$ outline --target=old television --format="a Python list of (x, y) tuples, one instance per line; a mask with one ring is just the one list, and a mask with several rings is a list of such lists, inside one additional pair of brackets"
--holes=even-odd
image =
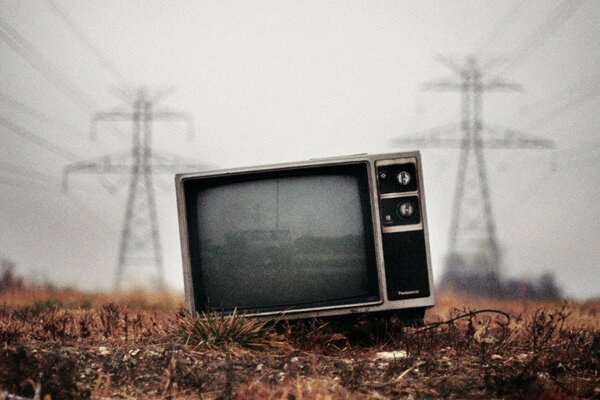
[(192, 311), (213, 311), (226, 314), (234, 311), (258, 317), (314, 317), (371, 312), (395, 312), (413, 319), (422, 319), (426, 309), (434, 305), (434, 298), (420, 152), (376, 155), (358, 155), (284, 164), (194, 173), (177, 174), (175, 178), (187, 307)]

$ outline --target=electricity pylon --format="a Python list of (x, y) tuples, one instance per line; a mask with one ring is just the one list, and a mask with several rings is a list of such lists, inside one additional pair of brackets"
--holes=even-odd
[(553, 148), (554, 142), (511, 129), (501, 128), (484, 125), (482, 114), (483, 94), (494, 91), (520, 91), (520, 86), (496, 76), (484, 77), (487, 67), (480, 67), (474, 57), (468, 57), (463, 66), (439, 56), (438, 61), (453, 71), (458, 77), (425, 84), (423, 89), (433, 91), (456, 91), (461, 93), (461, 124), (432, 128), (409, 137), (404, 137), (394, 140), (397, 145), (413, 145), (424, 147), (458, 148), (460, 152), (459, 164), (454, 196), (452, 217), (449, 235), (449, 248), (446, 258), (446, 269), (442, 284), (465, 291), (501, 294), (500, 274), (501, 260), (492, 208), (483, 149), (520, 149)]
[(152, 177), (153, 173), (174, 173), (192, 169), (202, 169), (202, 165), (185, 163), (178, 157), (164, 154), (152, 148), (152, 122), (156, 120), (181, 120), (187, 123), (189, 139), (193, 134), (193, 120), (189, 114), (166, 109), (155, 110), (154, 106), (161, 94), (151, 99), (145, 89), (139, 89), (131, 105), (131, 110), (118, 109), (107, 112), (96, 113), (92, 121), (91, 134), (94, 138), (98, 122), (106, 121), (132, 121), (132, 150), (99, 157), (91, 160), (75, 162), (64, 167), (63, 174), (63, 187), (67, 189), (69, 173), (110, 174), (129, 174), (129, 189), (125, 215), (122, 225), (114, 288), (118, 291), (122, 286), (125, 267), (153, 267), (156, 271), (156, 285), (160, 290), (165, 288), (162, 252), (156, 208), (155, 194)]

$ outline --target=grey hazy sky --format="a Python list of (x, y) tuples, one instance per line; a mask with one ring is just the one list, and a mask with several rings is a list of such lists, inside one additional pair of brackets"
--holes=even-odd
[[(536, 277), (547, 269), (553, 271), (569, 296), (599, 296), (600, 168), (600, 23), (600, 2), (591, 0), (431, 1), (238, 1), (55, 1), (107, 59), (100, 61), (45, 1), (0, 0), (0, 16), (52, 65), (35, 70), (0, 38), (0, 115), (83, 159), (128, 149), (130, 126), (122, 125), (120, 135), (102, 129), (94, 143), (88, 137), (90, 112), (110, 109), (123, 103), (109, 92), (121, 84), (106, 62), (113, 64), (132, 88), (143, 84), (152, 89), (177, 88), (176, 92), (164, 100), (164, 106), (194, 113), (197, 133), (193, 143), (186, 142), (184, 125), (155, 124), (154, 145), (161, 150), (220, 167), (242, 166), (364, 152), (374, 153), (408, 149), (391, 145), (392, 138), (459, 120), (459, 95), (420, 92), (421, 82), (448, 76), (451, 72), (433, 59), (439, 53), (461, 62), (470, 53), (478, 54), (483, 63), (499, 56), (509, 61), (495, 72), (524, 86), (522, 94), (488, 94), (484, 100), (484, 120), (490, 124), (515, 128), (556, 141), (557, 150), (488, 151), (487, 156), (494, 209), (506, 276)], [(69, 194), (60, 192), (60, 173), (67, 161), (0, 125), (0, 253), (13, 259), (25, 276), (93, 289), (109, 288), (113, 275), (126, 195), (126, 181), (113, 177), (123, 187), (115, 195), (106, 192), (92, 176), (74, 176)], [(442, 274), (457, 164), (456, 150), (423, 150), (431, 245), (436, 278)], [(172, 176), (156, 178), (160, 224), (168, 283), (177, 289), (183, 287)], [(49, 69), (58, 71), (83, 98), (75, 100), (43, 76)], [(25, 110), (10, 98), (36, 111)]]

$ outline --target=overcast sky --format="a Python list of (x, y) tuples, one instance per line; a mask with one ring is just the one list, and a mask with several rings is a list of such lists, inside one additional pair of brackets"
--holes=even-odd
[[(69, 193), (61, 193), (61, 170), (69, 161), (125, 151), (131, 146), (131, 126), (123, 124), (114, 130), (100, 128), (95, 142), (89, 139), (91, 113), (125, 106), (115, 88), (146, 86), (152, 91), (176, 88), (160, 105), (195, 115), (195, 138), (188, 143), (183, 123), (154, 124), (154, 148), (215, 167), (234, 167), (356, 153), (414, 150), (393, 145), (393, 138), (459, 120), (459, 94), (422, 92), (421, 83), (453, 75), (449, 69), (434, 60), (437, 53), (461, 63), (472, 53), (484, 64), (498, 58), (493, 73), (523, 85), (521, 93), (493, 93), (484, 97), (483, 116), (486, 124), (509, 127), (555, 141), (556, 150), (486, 151), (493, 204), (505, 276), (534, 277), (551, 270), (569, 297), (600, 296), (600, 205), (600, 2), (591, 0), (431, 1), (238, 1), (65, 1), (0, 0), (0, 254), (15, 261), (24, 276), (89, 289), (110, 289), (114, 275), (119, 236), (125, 209), (128, 177), (108, 176), (121, 190), (111, 195), (93, 176), (71, 175)], [(450, 221), (458, 154), (454, 149), (422, 149), (435, 277), (441, 277)], [(159, 222), (168, 284), (179, 290), (183, 287), (172, 175), (156, 178)], [(27, 49), (8, 43), (16, 36)]]

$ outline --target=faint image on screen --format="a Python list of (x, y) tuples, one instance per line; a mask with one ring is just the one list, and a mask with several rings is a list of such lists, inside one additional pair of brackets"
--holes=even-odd
[(364, 297), (369, 295), (368, 263), (365, 239), (365, 226), (358, 176), (337, 174), (289, 177), (258, 180), (222, 185), (201, 190), (198, 195), (197, 206), (200, 260), (205, 296), (211, 307), (229, 309), (256, 309), (272, 307), (289, 307)]

